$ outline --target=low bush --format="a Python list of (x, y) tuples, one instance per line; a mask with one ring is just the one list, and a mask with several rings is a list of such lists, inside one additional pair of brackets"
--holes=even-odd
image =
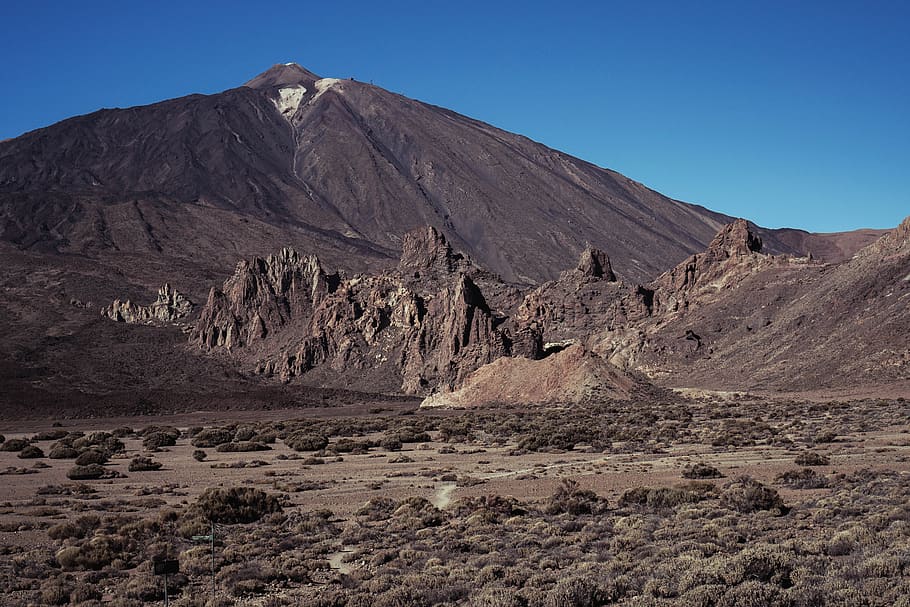
[(38, 447), (34, 445), (28, 445), (20, 451), (17, 457), (23, 459), (28, 459), (41, 458), (45, 457), (44, 452)]
[(199, 516), (205, 520), (212, 520), (218, 523), (229, 524), (254, 522), (268, 514), (282, 511), (281, 503), (277, 497), (266, 493), (258, 489), (249, 487), (232, 487), (230, 488), (214, 488), (206, 489), (193, 505), (190, 510), (193, 515)]
[(82, 452), (76, 459), (75, 464), (78, 466), (87, 466), (93, 464), (103, 464), (107, 462), (109, 458), (107, 454), (100, 450), (91, 448)]
[(802, 466), (825, 466), (830, 464), (830, 457), (824, 454), (812, 451), (806, 451), (799, 454), (795, 459), (795, 464)]
[(721, 496), (721, 501), (724, 506), (742, 513), (750, 513), (762, 510), (774, 512), (778, 514), (785, 514), (788, 510), (778, 492), (747, 476), (741, 476), (726, 485)]
[(221, 444), (230, 442), (234, 439), (234, 434), (231, 430), (223, 428), (207, 428), (197, 433), (192, 439), (191, 443), (194, 447), (203, 448), (214, 448)]
[(25, 439), (9, 439), (0, 444), (0, 451), (4, 451), (11, 452), (20, 451), (29, 445), (29, 442)]
[(200, 449), (195, 449), (192, 455), (195, 460), (201, 462), (205, 460), (207, 456), (207, 454), (204, 450)]
[(52, 459), (75, 459), (80, 455), (79, 451), (73, 447), (61, 444), (54, 444), (47, 456)]
[(251, 441), (244, 441), (240, 442), (234, 442), (222, 443), (216, 447), (216, 451), (221, 452), (244, 452), (263, 451), (272, 449), (269, 446), (262, 443)]
[(161, 463), (147, 457), (137, 456), (131, 460), (128, 468), (130, 472), (155, 471), (161, 469), (162, 465)]
[(794, 489), (812, 489), (825, 488), (829, 485), (826, 477), (809, 468), (804, 468), (785, 471), (778, 475), (775, 480), (779, 483)]
[(143, 442), (143, 447), (147, 450), (154, 451), (162, 448), (176, 445), (177, 436), (175, 436), (171, 433), (156, 431), (144, 435)]
[(683, 478), (690, 479), (709, 479), (722, 478), (723, 476), (719, 470), (713, 466), (701, 463), (695, 463), (684, 467), (682, 474)]
[(602, 498), (592, 491), (580, 489), (575, 481), (565, 478), (560, 484), (556, 491), (548, 500), (545, 507), (545, 511), (550, 514), (560, 514), (564, 513), (573, 515), (592, 514), (598, 514), (604, 512), (608, 509), (607, 499)]
[(290, 448), (296, 451), (318, 451), (325, 448), (329, 443), (328, 438), (323, 435), (307, 433), (308, 432), (295, 432), (284, 438), (284, 443)]
[(67, 473), (67, 477), (73, 480), (92, 480), (104, 478), (109, 475), (108, 470), (103, 466), (99, 464), (91, 464), (87, 465), (77, 465), (71, 468)]

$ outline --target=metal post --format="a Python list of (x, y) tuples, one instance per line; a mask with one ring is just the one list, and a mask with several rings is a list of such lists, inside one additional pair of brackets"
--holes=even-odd
[(212, 586), (212, 607), (215, 607), (216, 603), (216, 595), (215, 572), (215, 526), (213, 518), (211, 521), (211, 564)]

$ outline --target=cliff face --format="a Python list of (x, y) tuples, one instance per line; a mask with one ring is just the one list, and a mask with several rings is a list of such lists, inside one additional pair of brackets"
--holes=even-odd
[(359, 275), (349, 278), (325, 273), (316, 257), (302, 256), (287, 248), (279, 254), (238, 264), (235, 274), (219, 289), (212, 289), (191, 339), (205, 351), (227, 350), (258, 373), (287, 379), (315, 372), (324, 376), (382, 377), (382, 388), (416, 394), (457, 386), (467, 373), (502, 356), (538, 357), (541, 349), (540, 335), (532, 325), (518, 325), (491, 307), (471, 275), (489, 283), (494, 278), (451, 249), (443, 236), (433, 228), (423, 228), (405, 236), (404, 253), (396, 270), (373, 275)]

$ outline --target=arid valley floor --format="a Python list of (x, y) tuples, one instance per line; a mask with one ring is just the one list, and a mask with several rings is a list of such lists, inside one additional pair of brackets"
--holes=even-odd
[[(687, 398), (669, 394), (666, 402), (603, 403), (584, 407), (537, 406), (520, 410), (426, 411), (409, 402), (293, 411), (203, 412), (170, 417), (3, 423), (4, 450), (0, 455), (4, 499), (0, 506), (0, 572), (6, 605), (133, 605), (163, 601), (163, 579), (152, 575), (153, 559), (178, 558), (181, 572), (169, 579), (171, 605), (206, 605), (211, 598), (212, 546), (191, 536), (209, 534), (209, 519), (218, 521), (214, 554), (217, 605), (472, 605), (476, 606), (651, 605), (907, 605), (910, 594), (910, 403), (902, 399), (818, 403), (727, 394)], [(71, 480), (77, 454), (101, 452), (100, 480)], [(161, 469), (138, 471), (137, 458), (148, 458)]]

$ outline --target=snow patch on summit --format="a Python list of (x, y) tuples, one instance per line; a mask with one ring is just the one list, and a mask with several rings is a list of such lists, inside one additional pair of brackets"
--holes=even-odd
[(289, 119), (298, 109), (304, 95), (307, 91), (305, 87), (298, 85), (279, 89), (279, 97), (274, 102), (280, 113)]

